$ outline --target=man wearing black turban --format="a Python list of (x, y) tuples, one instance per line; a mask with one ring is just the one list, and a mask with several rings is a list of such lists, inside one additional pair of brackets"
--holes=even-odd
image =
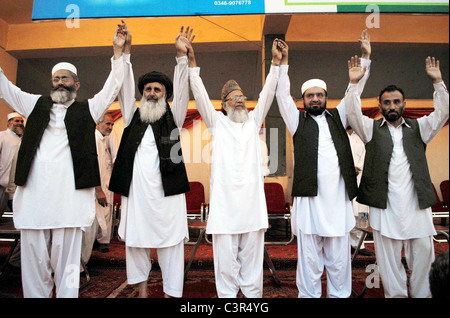
[[(181, 152), (179, 132), (183, 125), (189, 100), (187, 48), (182, 38), (190, 43), (193, 39), (189, 26), (183, 34), (183, 26), (175, 42), (177, 53), (177, 64), (175, 68), (174, 81), (162, 73), (154, 71), (140, 76), (138, 83), (138, 89), (142, 96), (140, 106), (136, 106), (134, 77), (130, 60), (131, 36), (127, 38), (124, 52), (125, 68), (124, 84), (118, 96), (125, 126), (110, 182), (110, 190), (122, 195), (121, 219), (119, 229), (119, 235), (126, 243), (126, 258), (127, 278), (129, 284), (138, 284), (140, 298), (148, 297), (147, 280), (151, 269), (150, 248), (156, 248), (158, 255), (158, 262), (163, 276), (164, 292), (166, 297), (182, 297), (184, 278), (184, 241), (189, 238), (187, 223), (185, 192), (189, 191), (189, 184)], [(167, 102), (173, 96), (172, 108)]]

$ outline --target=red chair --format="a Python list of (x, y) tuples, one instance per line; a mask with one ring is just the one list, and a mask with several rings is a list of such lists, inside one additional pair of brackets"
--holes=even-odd
[(205, 220), (207, 205), (205, 202), (205, 196), (204, 187), (201, 182), (189, 182), (190, 190), (189, 192), (185, 193), (188, 219), (193, 220), (197, 219), (201, 221)]
[(448, 208), (446, 207), (445, 206), (443, 202), (439, 197), (437, 192), (435, 186), (433, 185), (434, 192), (436, 196), (437, 202), (437, 203), (432, 206), (432, 211), (433, 213), (442, 212), (448, 212)]
[(449, 204), (449, 180), (445, 180), (440, 183), (440, 189), (442, 194), (443, 200), (443, 205), (448, 208)]
[(195, 242), (190, 241), (185, 244), (190, 245), (195, 244), (195, 247), (191, 255), (187, 268), (185, 272), (185, 276), (186, 276), (198, 247), (204, 235), (207, 242), (211, 243), (206, 237), (205, 233), (206, 229), (206, 225), (205, 218), (208, 206), (205, 202), (205, 196), (204, 187), (201, 182), (195, 182), (189, 182), (190, 191), (185, 193), (187, 212), (188, 226), (190, 230), (199, 231), (199, 234)]
[(264, 187), (269, 221), (274, 220), (284, 219), (286, 222), (286, 237), (288, 237), (288, 241), (282, 241), (266, 242), (266, 244), (280, 244), (287, 245), (293, 241), (294, 237), (292, 230), (290, 229), (289, 222), (291, 220), (290, 205), (287, 201), (286, 203), (283, 187), (279, 183), (273, 182), (264, 183)]
[[(433, 239), (437, 242), (449, 242), (449, 236), (448, 232), (449, 232), (447, 225), (447, 220), (449, 217), (449, 210), (448, 205), (445, 205), (444, 201), (441, 201), (434, 186), (433, 184), (433, 186), (437, 201), (437, 203), (431, 207), (432, 211), (432, 214), (433, 218), (440, 218), (442, 223), (438, 224), (434, 224), (437, 233), (445, 236), (447, 240), (443, 240), (437, 239), (433, 237)], [(445, 188), (445, 183), (444, 186)], [(448, 201), (448, 196), (447, 198)], [(448, 191), (447, 194), (448, 195)]]

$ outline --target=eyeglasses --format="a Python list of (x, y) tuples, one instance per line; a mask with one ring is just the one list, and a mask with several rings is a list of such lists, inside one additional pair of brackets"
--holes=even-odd
[(60, 80), (64, 83), (67, 83), (71, 81), (72, 79), (73, 78), (66, 76), (62, 76), (64, 77), (56, 77), (52, 78), (52, 80), (54, 83), (58, 83)]
[(235, 95), (233, 96), (226, 100), (226, 101), (231, 100), (234, 102), (237, 102), (240, 98), (242, 101), (246, 101), (247, 99), (247, 97), (242, 95)]

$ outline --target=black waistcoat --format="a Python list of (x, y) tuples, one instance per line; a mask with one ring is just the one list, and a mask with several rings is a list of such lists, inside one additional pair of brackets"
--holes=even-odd
[[(294, 177), (292, 189), (292, 196), (317, 196), (318, 190), (318, 180), (317, 176), (318, 168), (318, 148), (319, 128), (317, 122), (308, 114), (304, 112), (300, 112), (298, 128), (293, 137), (294, 149)], [(347, 133), (341, 122), (337, 109), (333, 109), (325, 114), (334, 145), (337, 153), (340, 170), (344, 180), (349, 201), (357, 195), (357, 185), (355, 168), (349, 140)]]
[[(178, 128), (176, 127), (170, 107), (167, 105), (166, 113), (157, 121), (151, 124), (155, 139), (158, 151), (162, 181), (165, 196), (169, 196), (188, 192), (190, 189), (184, 162), (182, 158), (181, 145)], [(149, 125), (140, 120), (139, 107), (134, 113), (132, 121), (124, 130), (112, 173), (109, 186), (109, 190), (124, 196), (129, 196), (129, 190), (132, 179), (135, 154)]]
[[(374, 121), (373, 130), (373, 137), (366, 145), (366, 153), (363, 172), (357, 199), (358, 202), (381, 209), (386, 209), (387, 205), (388, 189), (388, 173), (394, 145), (393, 144), (391, 135), (387, 124), (382, 125), (383, 119)], [(418, 196), (419, 206), (422, 210), (436, 204), (436, 197), (429, 173), (426, 157), (426, 145), (422, 140), (418, 123), (416, 119), (411, 119), (405, 118), (406, 123), (411, 127), (402, 124), (403, 142), (403, 147), (409, 163), (414, 182), (414, 186)]]
[[(93, 187), (100, 185), (100, 179), (95, 138), (95, 131), (96, 125), (90, 113), (89, 108), (88, 101), (80, 102), (75, 101), (68, 109), (64, 120), (67, 132), (68, 138), (73, 164), (76, 189), (81, 189)], [(15, 177), (15, 183), (20, 186), (25, 186), (31, 167), (44, 132), (47, 127), (50, 120), (50, 110), (54, 103), (50, 97), (40, 97), (32, 112), (28, 118), (18, 155), (16, 172)]]

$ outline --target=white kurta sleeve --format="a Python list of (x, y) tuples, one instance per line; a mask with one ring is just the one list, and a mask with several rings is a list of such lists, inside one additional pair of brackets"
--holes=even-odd
[(291, 135), (294, 135), (297, 129), (299, 120), (299, 111), (297, 107), (290, 94), (290, 80), (288, 74), (289, 65), (281, 65), (280, 68), (279, 79), (276, 94), (277, 101), (279, 108), (280, 113)]
[(433, 95), (434, 111), (430, 115), (422, 117), (418, 119), (422, 140), (427, 144), (431, 141), (442, 128), (449, 119), (449, 94), (444, 82), (434, 84), (435, 91)]
[[(196, 107), (200, 114), (208, 129), (214, 128), (215, 122), (219, 113), (215, 109), (209, 98), (208, 94), (200, 76), (200, 70), (199, 66), (194, 68), (189, 68), (189, 74), (190, 86), (194, 96)], [(209, 133), (212, 133), (211, 129)]]
[(22, 91), (22, 90), (10, 82), (6, 77), (3, 71), (0, 66), (0, 98), (4, 100), (9, 106), (26, 118), (30, 115), (37, 101), (41, 96), (41, 95), (30, 94)]
[(177, 64), (175, 67), (173, 84), (174, 88), (172, 107), (171, 107), (175, 122), (178, 128), (181, 129), (184, 123), (186, 115), (189, 102), (189, 81), (188, 64), (187, 56), (186, 56), (176, 58)]
[[(357, 92), (357, 93), (360, 97), (363, 92), (364, 88), (370, 75), (370, 72), (371, 60), (361, 58), (361, 66), (362, 68), (366, 67), (366, 71), (363, 77), (358, 83), (356, 86)], [(346, 127), (348, 123), (346, 116), (347, 118), (345, 103), (345, 98), (343, 98), (340, 102), (337, 107), (343, 126)], [(347, 88), (347, 92), (350, 86), (350, 82)]]
[(111, 58), (112, 69), (101, 91), (92, 98), (88, 100), (91, 114), (95, 122), (98, 122), (101, 118), (106, 112), (110, 106), (115, 100), (122, 86), (124, 78), (124, 67), (123, 56), (118, 59)]
[(111, 159), (112, 163), (114, 163), (117, 156), (117, 153), (119, 145), (119, 141), (114, 131), (112, 131), (107, 140), (108, 140), (108, 147), (111, 155)]
[(347, 119), (348, 123), (365, 144), (371, 140), (373, 132), (373, 126), (374, 120), (362, 114), (360, 94), (358, 90), (358, 84), (350, 84), (346, 94), (344, 98), (345, 111), (347, 115)]
[(124, 120), (124, 126), (126, 127), (130, 124), (137, 106), (135, 96), (135, 84), (133, 71), (132, 66), (130, 59), (130, 54), (123, 54), (124, 70), (124, 81), (122, 87), (119, 92), (118, 97), (119, 102), (123, 120)]
[(258, 101), (253, 111), (253, 117), (255, 121), (257, 127), (261, 127), (268, 112), (272, 104), (275, 94), (279, 76), (280, 71), (280, 67), (272, 65), (268, 74), (263, 88), (259, 96)]

